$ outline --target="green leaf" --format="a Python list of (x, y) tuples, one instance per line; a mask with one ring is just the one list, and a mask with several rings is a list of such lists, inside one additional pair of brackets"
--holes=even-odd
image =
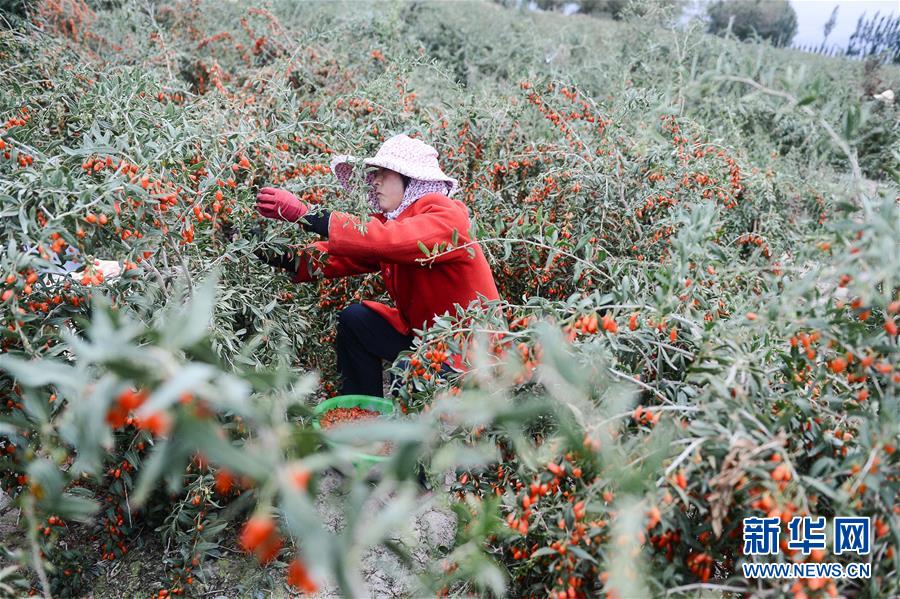
[(367, 423), (365, 421), (348, 423), (329, 429), (324, 436), (331, 441), (342, 444), (367, 443), (390, 440), (396, 443), (418, 442), (429, 433), (423, 423), (415, 421), (393, 421), (379, 418), (377, 422)]
[(418, 248), (422, 251), (422, 252), (427, 258), (430, 254), (429, 251), (426, 245), (421, 241), (417, 241)]
[(596, 564), (598, 563), (596, 559), (585, 551), (579, 547), (574, 545), (569, 545), (568, 548), (570, 551), (581, 559), (589, 561), (592, 563)]
[(860, 109), (858, 103), (850, 106), (845, 114), (844, 131), (844, 139), (849, 142), (855, 137), (860, 121)]
[(816, 478), (803, 475), (801, 477), (805, 484), (807, 484), (813, 487), (826, 496), (835, 501), (842, 504), (848, 500), (847, 494), (841, 490), (836, 488), (833, 488)]
[(57, 466), (47, 459), (39, 458), (31, 462), (27, 467), (27, 475), (32, 484), (39, 486), (40, 492), (35, 494), (42, 497), (42, 503), (51, 501), (61, 493), (63, 489), (63, 477)]
[[(163, 347), (175, 349), (190, 347), (207, 335), (208, 327), (211, 321), (215, 302), (216, 287), (219, 276), (217, 271), (213, 271), (210, 275), (194, 292), (194, 297), (188, 310), (180, 311), (170, 321), (170, 326), (166, 327), (161, 344)], [(259, 314), (262, 320), (263, 315)]]
[(210, 365), (199, 363), (190, 363), (178, 371), (176, 375), (154, 390), (146, 403), (141, 408), (138, 414), (143, 415), (156, 411), (164, 410), (176, 402), (182, 393), (194, 391), (204, 383), (215, 378), (218, 371)]
[(541, 557), (547, 555), (552, 555), (558, 553), (555, 549), (545, 546), (541, 547), (531, 554), (531, 558)]
[(576, 262), (574, 266), (573, 273), (573, 283), (577, 283), (584, 269), (584, 262)]
[(81, 497), (68, 492), (61, 495), (56, 503), (57, 509), (57, 513), (69, 520), (73, 520), (81, 522), (86, 522), (100, 507), (98, 503), (86, 497)]
[(171, 466), (171, 458), (173, 453), (171, 450), (171, 443), (166, 440), (162, 440), (154, 449), (152, 454), (145, 462), (136, 486), (132, 499), (138, 507), (145, 501), (153, 487), (160, 477), (166, 468)]
[(187, 421), (179, 431), (182, 437), (191, 439), (190, 450), (197, 449), (215, 463), (220, 464), (235, 472), (248, 475), (257, 480), (264, 480), (273, 473), (273, 464), (268, 463), (264, 456), (256, 455), (223, 439), (218, 433), (218, 428), (209, 422)]
[(38, 360), (25, 360), (9, 355), (2, 355), (0, 359), (0, 369), (6, 370), (22, 384), (28, 386), (37, 387), (50, 384), (73, 386), (81, 378), (78, 369), (48, 359)]
[(560, 253), (555, 251), (549, 251), (548, 255), (543, 268), (546, 269), (544, 270), (549, 269), (554, 258), (556, 256)]

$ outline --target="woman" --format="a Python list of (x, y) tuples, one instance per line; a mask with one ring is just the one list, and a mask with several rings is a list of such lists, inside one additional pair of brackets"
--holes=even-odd
[[(336, 339), (337, 364), (342, 378), (341, 394), (383, 395), (381, 359), (393, 362), (401, 351), (412, 348), (415, 329), (423, 330), (432, 325), (436, 316), (449, 312), (454, 315), (456, 304), (466, 307), (480, 295), (489, 301), (499, 297), (493, 277), (479, 245), (474, 242), (467, 206), (449, 197), (458, 190), (457, 181), (441, 172), (434, 147), (402, 134), (386, 140), (374, 157), (362, 161), (373, 169), (367, 175), (369, 205), (374, 210), (361, 233), (358, 219), (348, 214), (323, 210), (309, 215), (309, 207), (288, 191), (266, 187), (257, 196), (257, 209), (264, 217), (300, 222), (302, 227), (327, 239), (316, 243), (296, 257), (289, 254), (266, 262), (293, 271), (293, 282), (312, 281), (320, 274), (330, 278), (380, 271), (395, 308), (368, 299), (343, 309), (339, 317)], [(333, 159), (330, 166), (342, 185), (349, 190), (352, 157), (342, 154)], [(442, 242), (456, 248), (423, 263), (422, 243), (430, 250)], [(460, 368), (460, 356), (454, 356), (455, 367)]]

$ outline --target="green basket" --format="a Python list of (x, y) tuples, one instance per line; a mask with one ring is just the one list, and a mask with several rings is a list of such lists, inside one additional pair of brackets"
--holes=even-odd
[[(394, 409), (393, 401), (378, 397), (363, 395), (344, 395), (334, 397), (318, 404), (313, 411), (314, 417), (312, 423), (312, 427), (317, 430), (321, 429), (319, 419), (325, 413), (336, 408), (351, 408), (356, 407), (376, 411), (383, 415), (389, 415), (393, 413)], [(354, 465), (360, 473), (364, 473), (375, 464), (388, 460), (391, 456), (373, 455), (362, 452), (354, 452), (352, 460)]]

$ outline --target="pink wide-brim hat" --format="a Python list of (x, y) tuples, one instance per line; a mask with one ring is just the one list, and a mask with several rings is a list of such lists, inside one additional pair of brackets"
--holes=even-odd
[[(399, 134), (386, 140), (373, 158), (364, 158), (363, 163), (367, 166), (383, 167), (411, 178), (426, 181), (442, 181), (449, 184), (448, 197), (457, 192), (459, 188), (457, 180), (445, 174), (438, 164), (438, 153), (435, 148), (417, 139), (412, 138), (404, 134)], [(352, 163), (360, 161), (356, 157), (349, 155), (337, 155), (332, 158), (330, 167), (344, 188), (350, 190), (349, 181), (352, 170)], [(375, 174), (368, 173), (365, 180), (371, 185)]]

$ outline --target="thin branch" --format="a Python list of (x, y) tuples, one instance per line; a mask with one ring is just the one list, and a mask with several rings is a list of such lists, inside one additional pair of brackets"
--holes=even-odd
[[(600, 269), (591, 262), (580, 258), (574, 255), (543, 243), (537, 242), (531, 240), (502, 237), (488, 238), (474, 240), (464, 244), (456, 246), (429, 256), (425, 258), (417, 258), (415, 261), (423, 265), (432, 262), (441, 256), (446, 255), (457, 250), (485, 242), (504, 241), (516, 243), (522, 243), (535, 246), (549, 250), (572, 259), (590, 269), (604, 276), (612, 283), (617, 283), (611, 276), (604, 271)], [(610, 255), (604, 248), (600, 247), (600, 249)]]
[(639, 386), (652, 393), (662, 400), (668, 402), (668, 398), (656, 389), (650, 386), (646, 383), (626, 374), (612, 368), (607, 369), (613, 374), (621, 378), (629, 381)]
[(705, 436), (697, 439), (681, 452), (681, 453), (666, 469), (661, 477), (657, 481), (657, 485), (661, 484), (668, 475), (675, 470), (678, 466), (683, 461), (701, 444), (706, 440)]
[(155, 13), (155, 9), (148, 0), (144, 0), (144, 8), (154, 27), (161, 43), (170, 85), (174, 78), (172, 70), (170, 58), (171, 53), (165, 41), (165, 36), (156, 19)]
[(854, 496), (865, 477), (869, 474), (869, 472), (874, 465), (878, 452), (878, 446), (872, 449), (864, 466), (857, 476), (852, 486), (848, 492), (849, 497)]
[(166, 292), (166, 286), (165, 281), (161, 273), (149, 260), (146, 260), (142, 263), (150, 267), (154, 274), (162, 292), (165, 294)]
[[(849, 162), (856, 187), (854, 191), (854, 199), (858, 201), (862, 182), (862, 173), (855, 153), (849, 145), (833, 128), (824, 118), (818, 115), (807, 105), (798, 107), (807, 115), (818, 121), (838, 147), (844, 152)], [(749, 78), (730, 76), (717, 76), (713, 80), (744, 83), (764, 93), (786, 99), (791, 103), (791, 107), (796, 107), (800, 101), (793, 94), (769, 88)]]
[(173, 245), (173, 250), (180, 263), (182, 267), (182, 273), (187, 283), (190, 298), (193, 299), (194, 292), (192, 278), (185, 259), (183, 254), (175, 247)]
[(23, 511), (28, 522), (28, 539), (31, 550), (31, 558), (33, 565), (41, 584), (44, 598), (49, 599), (51, 598), (49, 581), (43, 566), (41, 555), (41, 551), (36, 539), (38, 524), (35, 518), (33, 503), (34, 499), (29, 493), (23, 503)]

